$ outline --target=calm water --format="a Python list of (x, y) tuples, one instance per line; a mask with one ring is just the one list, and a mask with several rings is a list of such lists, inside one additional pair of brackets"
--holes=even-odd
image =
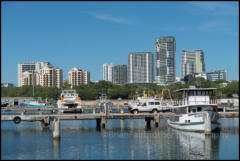
[(100, 130), (96, 129), (96, 120), (84, 121), (75, 120), (73, 121), (61, 121), (61, 140), (57, 141), (52, 139), (51, 125), (49, 129), (42, 129), (40, 122), (22, 122), (19, 124), (15, 124), (12, 122), (1, 122), (1, 158), (4, 159), (235, 159), (239, 159), (239, 118), (233, 119), (220, 119), (222, 126), (221, 131), (213, 134), (209, 137), (205, 137), (205, 134), (197, 133), (183, 132), (172, 129), (166, 125), (166, 119), (161, 119), (160, 127), (154, 128), (152, 123), (152, 129), (145, 129), (145, 119), (133, 120), (108, 120), (105, 129)]

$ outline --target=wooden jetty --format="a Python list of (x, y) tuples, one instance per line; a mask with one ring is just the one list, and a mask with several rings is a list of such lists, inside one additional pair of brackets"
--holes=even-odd
[[(171, 116), (172, 114), (171, 112), (161, 113), (163, 112), (157, 113), (140, 113), (136, 114), (126, 113), (124, 111), (128, 107), (124, 106), (111, 107), (111, 109), (119, 109), (121, 113), (113, 113), (110, 111), (106, 112), (101, 111), (101, 109), (99, 113), (96, 113), (96, 110), (101, 108), (97, 106), (87, 106), (83, 107), (83, 111), (88, 109), (92, 109), (92, 113), (70, 113), (72, 114), (57, 113), (57, 111), (62, 110), (73, 110), (71, 109), (64, 109), (53, 107), (55, 108), (49, 107), (13, 107), (1, 108), (1, 121), (12, 121), (17, 124), (23, 121), (39, 121), (43, 124), (45, 128), (49, 126), (52, 120), (53, 134), (53, 138), (60, 139), (60, 120), (96, 120), (96, 124), (97, 128), (105, 128), (106, 123), (107, 119), (145, 119), (146, 127), (151, 127), (151, 121), (153, 119), (154, 127), (158, 127), (160, 122), (160, 118), (166, 118)], [(219, 112), (219, 117), (239, 117), (239, 112)], [(19, 111), (21, 114), (2, 114), (4, 110), (5, 112), (14, 111)], [(37, 111), (37, 113), (31, 114), (27, 114), (26, 111)]]
[[(96, 120), (96, 124), (97, 128), (105, 128), (106, 123), (107, 119), (145, 119), (146, 125), (147, 128), (151, 127), (151, 120), (155, 121), (154, 122), (154, 126), (158, 128), (160, 121), (160, 117), (168, 117), (172, 114), (168, 113), (159, 113), (155, 114), (151, 113), (140, 113), (138, 114), (124, 113), (124, 110), (127, 108), (123, 106), (119, 107), (114, 107), (110, 109), (120, 109), (120, 113), (111, 113), (109, 110), (108, 112), (104, 111), (104, 112), (100, 110), (100, 112), (96, 114), (96, 109), (101, 109), (98, 107), (93, 107), (91, 108), (87, 107), (83, 108), (84, 110), (89, 109), (93, 109), (91, 113), (70, 113), (72, 114), (66, 113), (68, 114), (60, 113), (56, 113), (56, 111), (61, 110), (69, 110), (67, 109), (56, 108), (42, 107), (11, 107), (3, 108), (2, 107), (1, 112), (6, 111), (18, 111), (21, 113), (19, 114), (1, 114), (1, 121), (12, 121), (17, 124), (21, 122), (22, 121), (39, 121), (43, 124), (45, 128), (50, 126), (49, 125), (52, 120), (53, 138), (59, 139), (60, 137), (60, 120)], [(40, 111), (35, 114), (27, 114), (26, 111)], [(47, 111), (50, 111), (50, 113), (46, 114)], [(73, 109), (68, 109), (71, 110)]]

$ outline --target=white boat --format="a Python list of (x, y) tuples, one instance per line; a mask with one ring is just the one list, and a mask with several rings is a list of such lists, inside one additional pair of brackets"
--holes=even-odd
[[(59, 112), (66, 112), (64, 113), (71, 112), (80, 112), (81, 114), (82, 110), (83, 112), (81, 104), (81, 100), (76, 91), (77, 90), (63, 90), (61, 94), (60, 98), (57, 102), (58, 109), (59, 108), (65, 108), (69, 110), (59, 110), (61, 111)], [(68, 109), (72, 109), (70, 110)]]
[(113, 107), (113, 103), (109, 100), (107, 99), (107, 95), (105, 94), (101, 94), (101, 97), (100, 95), (99, 99), (96, 100), (97, 104), (98, 107), (99, 105), (100, 109), (100, 113), (103, 113), (101, 112), (106, 113), (110, 113), (112, 111), (111, 107)]
[(173, 128), (186, 131), (200, 132), (204, 132), (207, 134), (209, 134), (219, 126), (219, 125), (218, 121), (219, 117), (217, 110), (217, 106), (216, 99), (209, 96), (209, 92), (213, 93), (213, 91), (217, 88), (195, 88), (194, 86), (190, 86), (190, 88), (188, 88), (177, 90), (177, 92), (183, 92), (183, 101), (182, 99), (183, 104), (173, 107), (172, 111), (174, 114), (168, 121), (168, 125)]

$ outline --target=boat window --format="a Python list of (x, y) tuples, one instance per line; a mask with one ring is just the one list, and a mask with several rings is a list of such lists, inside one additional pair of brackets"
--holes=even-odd
[(195, 113), (196, 111), (196, 109), (192, 109), (192, 112)]
[(189, 96), (193, 96), (194, 95), (194, 91), (189, 91)]
[(202, 108), (201, 107), (197, 107), (197, 112), (203, 111), (202, 110)]
[(154, 102), (149, 102), (149, 105), (154, 105)]
[(205, 91), (202, 91), (202, 95), (205, 96), (206, 95)]
[(155, 102), (155, 105), (160, 105), (160, 102)]
[(143, 103), (142, 106), (146, 106), (146, 103)]
[(191, 108), (188, 108), (188, 113), (192, 112), (191, 111)]
[(200, 96), (201, 95), (201, 91), (197, 91), (197, 95)]

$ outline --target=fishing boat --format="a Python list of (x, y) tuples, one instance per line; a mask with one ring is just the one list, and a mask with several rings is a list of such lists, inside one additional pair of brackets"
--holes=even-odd
[(58, 108), (65, 109), (67, 110), (60, 110), (60, 112), (66, 113), (79, 112), (81, 113), (82, 111), (81, 100), (76, 91), (77, 90), (63, 90), (61, 93), (60, 98), (57, 102), (57, 104)]
[(174, 113), (167, 122), (170, 127), (180, 130), (198, 132), (205, 132), (205, 134), (209, 134), (218, 127), (219, 127), (219, 123), (218, 122), (219, 116), (217, 110), (217, 106), (216, 97), (212, 97), (213, 93), (213, 91), (217, 89), (215, 88), (196, 88), (195, 86), (191, 86), (188, 88), (186, 88), (175, 91), (178, 92), (182, 92), (183, 94), (182, 104), (180, 105), (175, 106), (172, 108), (172, 112)]

